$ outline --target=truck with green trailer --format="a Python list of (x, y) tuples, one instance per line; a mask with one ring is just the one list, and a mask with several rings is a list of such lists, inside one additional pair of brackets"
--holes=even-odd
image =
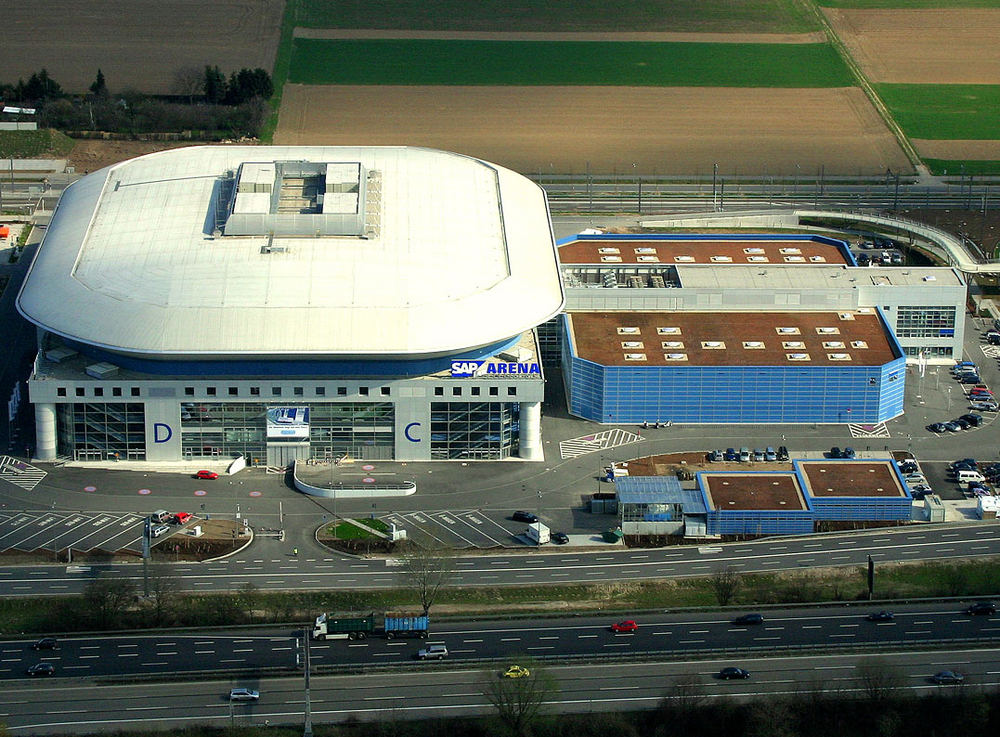
[(386, 613), (382, 619), (381, 629), (376, 627), (376, 614), (372, 613), (366, 616), (354, 617), (325, 613), (316, 617), (311, 633), (311, 638), (315, 640), (347, 639), (354, 640), (362, 640), (379, 633), (387, 639), (393, 639), (397, 637), (411, 637), (426, 638), (429, 627), (429, 616), (417, 614)]

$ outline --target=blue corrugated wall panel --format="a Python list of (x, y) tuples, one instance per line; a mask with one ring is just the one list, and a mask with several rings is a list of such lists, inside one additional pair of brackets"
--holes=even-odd
[(709, 510), (707, 517), (708, 535), (726, 535), (811, 534), (814, 528), (814, 519), (812, 511), (744, 510)]
[(886, 498), (882, 497), (829, 497), (823, 498), (811, 497), (811, 504), (817, 520), (885, 521), (903, 521), (911, 519), (912, 499), (905, 497)]

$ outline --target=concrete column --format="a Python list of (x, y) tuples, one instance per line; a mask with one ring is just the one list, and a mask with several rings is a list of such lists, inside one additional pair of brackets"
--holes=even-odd
[(34, 457), (42, 461), (51, 461), (56, 459), (57, 447), (57, 435), (56, 408), (54, 403), (36, 403), (35, 408), (36, 445)]
[(519, 456), (525, 460), (540, 461), (544, 460), (541, 438), (541, 402), (520, 402), (519, 429), (520, 433), (519, 448)]

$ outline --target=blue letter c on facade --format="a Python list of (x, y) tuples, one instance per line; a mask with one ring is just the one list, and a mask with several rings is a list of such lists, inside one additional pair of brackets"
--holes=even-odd
[(412, 428), (418, 427), (422, 424), (419, 422), (412, 422), (405, 426), (404, 430), (404, 434), (407, 440), (411, 442), (417, 443), (421, 442), (421, 439), (412, 437), (410, 433)]
[(169, 425), (162, 423), (154, 423), (153, 427), (154, 433), (154, 443), (164, 443), (169, 441), (172, 437), (172, 430)]

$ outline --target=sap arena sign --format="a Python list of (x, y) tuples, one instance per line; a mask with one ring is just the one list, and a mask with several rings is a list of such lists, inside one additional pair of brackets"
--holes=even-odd
[(471, 361), (452, 361), (451, 366), (451, 376), (456, 378), (506, 376), (542, 376), (539, 363)]

